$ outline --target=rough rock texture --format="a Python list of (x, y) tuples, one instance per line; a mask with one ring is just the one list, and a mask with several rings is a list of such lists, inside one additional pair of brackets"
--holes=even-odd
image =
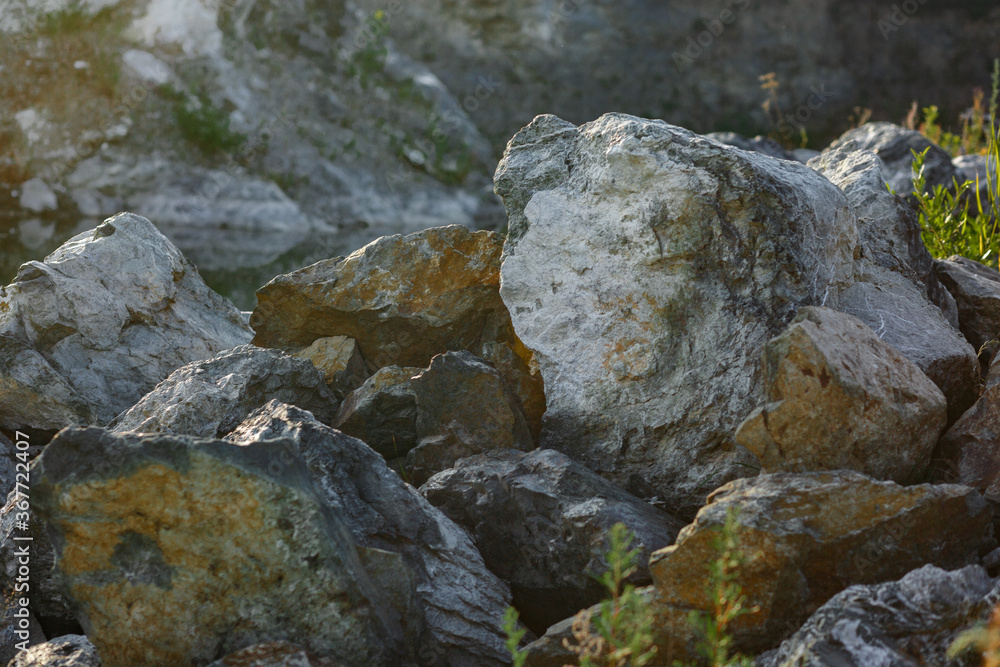
[(321, 421), (332, 423), (338, 407), (338, 401), (333, 393), (325, 384), (322, 372), (307, 360), (292, 357), (280, 351), (243, 345), (206, 360), (192, 363), (177, 370), (135, 405), (111, 423), (114, 433), (170, 433), (206, 437), (222, 437), (234, 429), (252, 412), (272, 399), (293, 404), (310, 411)]
[(412, 378), (410, 385), (416, 400), (416, 445), (406, 455), (407, 471), (416, 485), (422, 484), (434, 474), (451, 467), (459, 459), (493, 449), (517, 449), (526, 451), (533, 448), (532, 435), (520, 402), (498, 371), (466, 350), (434, 356), (427, 369)]
[(7, 381), (0, 383), (0, 425), (10, 428), (25, 426), (55, 430), (70, 424), (105, 423), (133, 404), (176, 368), (247, 342), (251, 335), (235, 307), (206, 287), (192, 264), (146, 219), (127, 213), (109, 219), (93, 230), (75, 236), (41, 262), (23, 264), (15, 281), (0, 291), (0, 376)]
[(272, 280), (258, 291), (258, 305), (251, 318), (257, 346), (287, 348), (308, 345), (318, 338), (344, 334), (355, 339), (365, 360), (376, 369), (391, 365), (426, 367), (433, 356), (451, 350), (468, 350), (494, 364), (517, 391), (532, 424), (538, 424), (545, 406), (540, 375), (533, 371), (533, 357), (518, 340), (498, 291), (502, 238), (490, 232), (471, 232), (464, 227), (448, 226), (409, 235), (383, 237), (345, 258), (326, 260)]
[(387, 460), (402, 458), (419, 442), (416, 427), (416, 397), (412, 389), (412, 378), (424, 369), (414, 367), (385, 366), (367, 379), (363, 385), (346, 396), (340, 407), (334, 426), (347, 434), (362, 440)]
[(916, 365), (937, 384), (948, 400), (949, 422), (953, 422), (974, 402), (978, 394), (979, 371), (974, 350), (957, 330), (958, 318), (954, 300), (939, 282), (933, 271), (933, 262), (920, 237), (920, 229), (913, 209), (886, 190), (883, 169), (879, 157), (870, 151), (852, 152), (848, 143), (842, 150), (832, 150), (810, 161), (809, 165), (843, 190), (857, 217), (859, 244), (852, 283), (833, 297), (827, 305), (855, 316)]
[(935, 274), (956, 299), (958, 311), (960, 328), (965, 337), (980, 354), (980, 360), (984, 369), (988, 368), (993, 356), (996, 343), (991, 346), (987, 344), (1000, 338), (1000, 273), (995, 269), (957, 255), (944, 260), (935, 261)]
[[(22, 548), (25, 542), (30, 543), (30, 582), (29, 609), (47, 635), (53, 637), (65, 634), (74, 634), (82, 632), (76, 616), (71, 607), (71, 603), (52, 576), (54, 552), (42, 518), (29, 502), (27, 507), (18, 504), (25, 502), (25, 496), (10, 495), (0, 513), (0, 590), (10, 590), (16, 586)], [(30, 541), (19, 541), (14, 537), (31, 537)], [(21, 526), (26, 517), (28, 522), (27, 531)]]
[(1000, 502), (1000, 362), (1000, 356), (995, 356), (990, 368), (983, 393), (979, 400), (952, 425), (941, 438), (935, 453), (935, 478), (941, 481), (965, 484), (976, 488), (989, 499)]
[(735, 643), (741, 650), (755, 653), (773, 646), (801, 626), (808, 616), (838, 592), (853, 584), (870, 584), (897, 578), (926, 563), (949, 569), (975, 563), (993, 545), (991, 507), (975, 490), (959, 485), (922, 485), (903, 488), (892, 482), (877, 482), (852, 471), (795, 474), (781, 473), (734, 481), (713, 493), (693, 524), (683, 528), (675, 544), (654, 554), (649, 564), (656, 588), (665, 654), (676, 652), (679, 656), (694, 649), (692, 631), (686, 619), (688, 609), (710, 609), (704, 582), (706, 564), (716, 556), (712, 541), (730, 508), (739, 508), (738, 542), (748, 559), (740, 569), (739, 580), (750, 605), (760, 605), (759, 613), (741, 617), (732, 627)]
[(855, 585), (835, 596), (816, 611), (802, 627), (763, 663), (761, 667), (783, 667), (787, 665), (806, 667), (868, 667), (874, 665), (913, 667), (920, 665), (956, 666), (967, 662), (948, 660), (947, 650), (961, 631), (987, 619), (990, 610), (1000, 596), (1000, 588), (979, 565), (949, 572), (928, 564), (908, 574), (899, 580), (871, 586)]
[[(745, 558), (737, 580), (747, 597), (747, 606), (759, 605), (760, 612), (740, 617), (729, 628), (734, 641), (732, 650), (754, 655), (777, 645), (798, 630), (813, 612), (839, 592), (855, 584), (874, 584), (896, 579), (927, 563), (950, 570), (972, 564), (992, 545), (992, 509), (973, 489), (956, 485), (899, 486), (891, 482), (878, 482), (850, 470), (806, 474), (780, 473), (733, 481), (715, 492), (693, 522), (680, 532), (676, 544), (654, 553), (649, 564), (655, 585), (645, 592), (656, 614), (657, 667), (695, 659), (696, 636), (687, 618), (691, 609), (711, 610), (705, 586), (708, 563), (718, 557), (713, 543), (730, 509), (739, 508), (736, 538)], [(569, 621), (551, 627), (547, 633), (529, 647), (528, 667), (558, 667), (574, 660), (562, 644), (562, 638), (571, 637)]]
[(757, 152), (776, 158), (788, 160), (796, 160), (794, 154), (783, 147), (779, 142), (772, 138), (759, 135), (752, 138), (745, 137), (733, 132), (711, 132), (703, 135), (716, 141), (748, 151)]
[(547, 405), (540, 446), (558, 449), (641, 497), (660, 496), (668, 507), (691, 516), (707, 494), (722, 482), (748, 473), (731, 439), (738, 423), (763, 399), (757, 372), (762, 346), (785, 327), (800, 306), (822, 304), (827, 294), (851, 278), (857, 233), (853, 214), (842, 192), (806, 166), (731, 148), (659, 121), (609, 114), (579, 128), (552, 116), (540, 116), (511, 140), (494, 180), (508, 212), (510, 229), (504, 251), (501, 293), (519, 337), (535, 354), (545, 382)]
[(683, 523), (622, 490), (555, 450), (538, 450), (528, 453), (500, 449), (461, 460), (455, 468), (437, 474), (419, 489), (426, 499), (471, 533), (488, 567), (511, 585), (514, 603), (524, 624), (539, 634), (551, 625), (602, 600), (608, 591), (592, 576), (606, 571), (607, 533), (614, 524), (622, 521), (635, 535), (634, 547), (640, 549), (638, 570), (629, 581), (638, 585), (651, 583), (647, 564), (651, 553), (672, 543)]
[(831, 144), (827, 151), (842, 149), (849, 151), (867, 150), (877, 154), (885, 166), (885, 182), (900, 196), (908, 196), (912, 191), (912, 151), (921, 152), (929, 148), (925, 162), (925, 174), (927, 178), (927, 188), (932, 189), (935, 185), (952, 186), (952, 180), (957, 174), (950, 155), (916, 130), (910, 130), (888, 122), (871, 122), (848, 131)]
[(233, 653), (217, 661), (211, 663), (208, 667), (340, 667), (339, 663), (331, 659), (319, 658), (297, 645), (284, 641), (278, 641), (254, 645)]
[[(21, 648), (34, 646), (46, 642), (46, 637), (40, 625), (33, 615), (29, 613), (26, 619), (21, 614), (21, 608), (18, 604), (18, 594), (11, 591), (5, 586), (0, 591), (3, 595), (3, 600), (0, 604), (0, 665), (6, 665), (22, 652)], [(19, 616), (15, 617), (16, 612)]]
[(405, 651), (422, 620), (409, 609), (407, 567), (393, 554), (357, 548), (344, 522), (318, 498), (308, 471), (288, 441), (259, 442), (248, 448), (219, 441), (175, 436), (119, 437), (97, 428), (63, 430), (33, 464), (32, 506), (46, 521), (56, 549), (55, 576), (72, 600), (88, 637), (96, 645), (105, 665), (170, 665), (205, 662), (252, 644), (284, 637), (322, 656), (333, 657), (349, 665), (409, 665)]
[(947, 420), (947, 403), (941, 391), (916, 366), (876, 336), (872, 330), (852, 316), (826, 308), (801, 308), (789, 329), (767, 343), (763, 356), (763, 380), (769, 402), (755, 410), (737, 430), (735, 441), (757, 455), (766, 472), (802, 472), (843, 469), (858, 471), (879, 479), (889, 479), (901, 483), (920, 481), (930, 463), (931, 455)]
[(16, 466), (19, 461), (16, 457), (17, 451), (14, 443), (2, 433), (0, 433), (0, 498), (6, 498), (9, 493), (14, 490), (16, 481)]
[(288, 438), (310, 468), (321, 497), (342, 516), (359, 544), (401, 554), (416, 576), (418, 603), (423, 607), (435, 644), (423, 646), (419, 654), (428, 664), (466, 666), (506, 664), (501, 619), (511, 596), (506, 585), (488, 571), (470, 536), (399, 478), (373, 450), (358, 440), (321, 424), (300, 409), (272, 402), (254, 414), (228, 437), (233, 443), (252, 444), (270, 438)]
[(323, 372), (326, 383), (340, 399), (363, 384), (370, 374), (367, 370), (364, 360), (354, 339), (343, 336), (316, 339), (312, 344), (298, 352), (294, 356), (307, 359)]
[[(20, 652), (10, 663), (10, 667), (101, 667), (102, 663), (95, 647), (86, 636), (78, 635), (65, 635), (33, 647), (25, 652)], [(106, 661), (102, 664), (108, 667), (115, 663)]]

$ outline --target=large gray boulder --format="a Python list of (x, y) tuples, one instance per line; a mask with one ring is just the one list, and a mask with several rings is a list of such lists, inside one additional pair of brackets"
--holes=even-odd
[(95, 229), (75, 236), (41, 262), (33, 261), (22, 266), (15, 281), (0, 291), (0, 379), (0, 426), (57, 430), (70, 424), (105, 423), (135, 403), (174, 370), (186, 364), (248, 342), (253, 335), (234, 306), (207, 287), (192, 264), (146, 219), (130, 213), (111, 217)]
[(756, 454), (767, 472), (802, 472), (843, 469), (855, 470), (876, 478), (905, 483), (921, 482), (929, 465), (933, 449), (947, 422), (947, 401), (937, 386), (920, 370), (855, 317), (826, 308), (802, 307), (789, 328), (765, 346), (762, 367), (768, 402), (753, 412), (740, 426), (735, 437), (737, 442)]
[(854, 279), (848, 287), (839, 291), (827, 305), (857, 317), (934, 381), (948, 400), (949, 423), (955, 421), (975, 400), (978, 394), (979, 370), (974, 350), (958, 331), (958, 312), (953, 299), (938, 280), (932, 259), (921, 241), (919, 225), (913, 208), (885, 189), (885, 172), (879, 156), (870, 151), (852, 151), (846, 148), (827, 152), (809, 162), (810, 166), (843, 190), (857, 218), (859, 246), (854, 268)]
[(913, 151), (919, 153), (928, 150), (924, 165), (928, 191), (937, 185), (950, 186), (958, 173), (950, 155), (919, 132), (887, 122), (870, 122), (845, 132), (829, 146), (827, 151), (845, 150), (850, 151), (871, 151), (878, 155), (885, 166), (884, 180), (896, 194), (905, 197), (912, 193), (912, 173)]
[(135, 405), (113, 421), (111, 431), (117, 433), (168, 433), (207, 437), (222, 437), (234, 429), (252, 412), (272, 399), (295, 405), (310, 411), (320, 421), (331, 423), (335, 417), (338, 403), (333, 391), (327, 387), (322, 372), (309, 361), (287, 355), (280, 351), (245, 345), (224, 352), (210, 359), (192, 363), (175, 371)]
[(249, 417), (228, 439), (234, 443), (252, 446), (273, 438), (287, 439), (309, 467), (322, 500), (338, 512), (360, 545), (400, 554), (416, 577), (418, 602), (426, 617), (432, 641), (421, 647), (420, 654), (427, 664), (463, 666), (499, 665), (507, 663), (501, 619), (511, 597), (507, 585), (489, 571), (469, 535), (425, 499), (386, 465), (385, 461), (363, 442), (322, 424), (302, 410), (272, 401)]
[(397, 555), (357, 546), (343, 519), (317, 495), (309, 471), (289, 441), (266, 441), (243, 447), (221, 441), (177, 436), (115, 436), (100, 428), (62, 430), (33, 465), (32, 509), (45, 520), (55, 548), (55, 578), (70, 599), (87, 636), (93, 642), (106, 665), (167, 665), (204, 663), (248, 645), (281, 637), (347, 665), (414, 665), (413, 652), (422, 631), (422, 617), (413, 606), (412, 573)]
[(638, 568), (628, 583), (643, 585), (651, 582), (647, 563), (652, 552), (672, 543), (683, 524), (675, 518), (619, 488), (556, 450), (538, 450), (528, 453), (509, 450), (496, 450), (461, 460), (456, 467), (437, 474), (420, 488), (420, 493), (472, 535), (489, 568), (512, 585), (513, 603), (525, 624), (539, 634), (553, 624), (599, 602), (608, 592), (594, 577), (607, 571), (607, 535), (613, 525), (621, 521), (636, 535), (632, 547), (639, 549)]
[(813, 614), (802, 628), (759, 664), (764, 667), (865, 667), (876, 665), (890, 667), (916, 667), (920, 665), (956, 666), (970, 664), (969, 656), (954, 660), (948, 658), (948, 649), (961, 632), (987, 620), (991, 609), (1000, 594), (1000, 587), (978, 564), (948, 572), (930, 564), (911, 572), (899, 580), (873, 585), (855, 585), (836, 595)]
[(749, 473), (753, 458), (736, 450), (732, 439), (736, 426), (763, 398), (758, 368), (762, 346), (785, 327), (800, 306), (820, 304), (851, 282), (857, 235), (855, 218), (842, 191), (806, 166), (732, 148), (662, 122), (610, 113), (578, 128), (553, 116), (540, 116), (511, 140), (494, 179), (509, 215), (509, 233), (504, 250), (501, 291), (519, 337), (535, 354), (544, 380), (548, 409), (543, 420), (541, 446), (558, 449), (642, 497), (657, 496), (690, 517), (718, 484)]

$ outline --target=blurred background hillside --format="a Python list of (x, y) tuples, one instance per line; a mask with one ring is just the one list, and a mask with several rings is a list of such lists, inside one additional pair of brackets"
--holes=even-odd
[(931, 104), (938, 108), (937, 124), (959, 131), (979, 89), (989, 93), (992, 60), (1000, 56), (1000, 4), (984, 0), (962, 2), (845, 0), (676, 0), (418, 0), (291, 0), (0, 0), (0, 271), (5, 284), (27, 259), (39, 259), (69, 237), (124, 209), (148, 216), (197, 264), (209, 283), (245, 309), (254, 306), (254, 290), (279, 272), (352, 250), (379, 236), (447, 224), (503, 230), (506, 216), (492, 189), (492, 175), (507, 140), (537, 114), (552, 113), (579, 125), (612, 110), (663, 120), (700, 132), (731, 131), (744, 136), (769, 135), (787, 148), (821, 149), (850, 127), (869, 119), (918, 124)]

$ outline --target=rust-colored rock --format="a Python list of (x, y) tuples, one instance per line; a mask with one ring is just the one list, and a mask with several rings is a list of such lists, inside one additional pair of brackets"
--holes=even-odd
[(411, 235), (382, 237), (345, 258), (329, 259), (274, 279), (257, 292), (258, 304), (251, 318), (255, 345), (288, 349), (311, 345), (316, 339), (333, 336), (348, 336), (355, 339), (365, 360), (376, 369), (391, 365), (426, 367), (434, 355), (453, 350), (468, 350), (495, 365), (519, 395), (536, 436), (545, 407), (541, 378), (532, 355), (515, 336), (509, 315), (499, 295), (500, 265), (503, 237), (488, 231), (472, 232), (463, 227), (454, 225), (426, 230)]
[(819, 606), (852, 584), (871, 584), (898, 578), (926, 563), (949, 569), (974, 563), (992, 543), (992, 509), (975, 490), (959, 485), (925, 485), (902, 487), (892, 482), (878, 482), (856, 472), (840, 471), (802, 474), (781, 473), (734, 481), (714, 492), (693, 523), (682, 530), (676, 543), (653, 554), (650, 564), (664, 636), (671, 639), (661, 653), (678, 657), (694, 649), (694, 639), (686, 614), (692, 609), (711, 609), (705, 585), (708, 563), (718, 556), (712, 543), (730, 508), (739, 508), (738, 542), (746, 558), (738, 579), (749, 605), (761, 608), (758, 613), (741, 617), (733, 626), (733, 636), (741, 651), (755, 653), (772, 647), (796, 630)]
[[(808, 473), (778, 473), (733, 481), (714, 492), (693, 522), (682, 530), (675, 544), (655, 552), (649, 561), (654, 587), (646, 592), (657, 618), (657, 667), (695, 659), (696, 635), (687, 617), (691, 611), (713, 609), (706, 587), (709, 563), (719, 557), (713, 542), (732, 507), (739, 510), (736, 538), (745, 558), (737, 579), (750, 607), (758, 606), (760, 612), (739, 617), (730, 627), (734, 650), (753, 655), (774, 647), (798, 629), (814, 611), (839, 592), (854, 584), (872, 584), (897, 579), (927, 563), (949, 570), (973, 563), (993, 545), (991, 507), (975, 490), (959, 485), (925, 485), (902, 487), (892, 482), (879, 482), (853, 471)], [(530, 647), (529, 667), (572, 664), (572, 657), (561, 645), (561, 638), (569, 636), (569, 624), (565, 621), (553, 627)]]
[(358, 387), (369, 377), (364, 360), (355, 340), (346, 336), (335, 336), (317, 339), (311, 344), (293, 355), (311, 361), (323, 374), (326, 382), (340, 399)]
[(31, 506), (46, 522), (55, 539), (55, 576), (71, 600), (86, 634), (98, 649), (103, 667), (198, 665), (253, 644), (283, 636), (315, 654), (353, 666), (412, 664), (415, 635), (422, 632), (422, 616), (413, 612), (413, 575), (397, 555), (358, 547), (341, 517), (319, 499), (307, 468), (288, 440), (270, 440), (242, 446), (214, 440), (173, 436), (117, 437), (100, 428), (62, 430), (34, 462)]
[(769, 402), (756, 409), (737, 430), (735, 441), (756, 454), (767, 472), (800, 472), (847, 469), (902, 483), (920, 480), (930, 462), (932, 452), (947, 420), (947, 402), (941, 390), (914, 364), (882, 340), (856, 317), (826, 308), (810, 307), (802, 308), (788, 329), (765, 345), (763, 357), (764, 386)]

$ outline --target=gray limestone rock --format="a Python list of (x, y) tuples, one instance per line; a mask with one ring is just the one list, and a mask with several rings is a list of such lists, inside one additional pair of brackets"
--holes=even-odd
[(528, 453), (511, 450), (494, 450), (459, 461), (456, 467), (436, 474), (419, 489), (430, 502), (470, 532), (490, 569), (511, 584), (514, 604), (522, 621), (539, 635), (549, 626), (606, 597), (608, 590), (593, 577), (609, 569), (604, 557), (608, 551), (607, 536), (612, 526), (621, 521), (636, 535), (632, 547), (640, 549), (637, 570), (628, 582), (639, 586), (650, 583), (648, 564), (650, 553), (672, 543), (683, 525), (679, 520), (626, 492), (556, 450), (538, 450)]
[(418, 651), (425, 664), (484, 667), (507, 663), (501, 619), (511, 597), (507, 586), (488, 570), (469, 535), (426, 500), (387, 466), (380, 456), (362, 442), (322, 424), (302, 410), (272, 401), (249, 417), (228, 439), (247, 446), (273, 438), (288, 439), (309, 467), (321, 498), (342, 516), (358, 544), (400, 554), (416, 578), (418, 603), (426, 616), (431, 640)]
[(987, 620), (990, 610), (1000, 598), (1000, 587), (978, 564), (948, 572), (932, 565), (927, 565), (909, 573), (899, 580), (873, 585), (855, 585), (841, 592), (817, 610), (801, 628), (762, 663), (760, 667), (867, 667), (874, 665), (889, 667), (916, 667), (920, 665), (935, 665), (953, 667), (970, 664), (965, 658), (951, 659), (947, 656), (948, 648), (962, 631)]
[(979, 370), (974, 351), (958, 330), (958, 312), (953, 299), (941, 284), (933, 270), (934, 264), (921, 239), (919, 225), (912, 208), (885, 188), (883, 164), (878, 155), (869, 151), (851, 152), (849, 144), (842, 149), (828, 151), (808, 164), (843, 190), (857, 217), (859, 244), (852, 285), (838, 292), (827, 305), (857, 317), (919, 368), (938, 385), (948, 400), (949, 423), (955, 421), (975, 400), (978, 393)]
[(988, 370), (1000, 335), (1000, 272), (973, 260), (957, 255), (935, 262), (934, 272), (956, 300), (961, 331), (979, 354), (982, 367)]
[(0, 291), (0, 378), (0, 425), (10, 428), (25, 426), (54, 430), (73, 424), (106, 423), (134, 403), (178, 367), (250, 341), (252, 334), (234, 306), (207, 287), (192, 264), (146, 219), (129, 213), (110, 218), (93, 230), (77, 235), (41, 262), (23, 264), (15, 281)]
[(222, 437), (234, 429), (252, 412), (273, 399), (309, 410), (321, 422), (332, 423), (338, 406), (334, 393), (325, 384), (323, 373), (309, 361), (290, 356), (280, 351), (245, 345), (224, 352), (210, 359), (192, 363), (177, 370), (131, 408), (114, 420), (110, 427), (114, 433), (170, 433), (206, 437)]
[(541, 446), (558, 449), (641, 497), (657, 496), (685, 516), (693, 515), (709, 491), (725, 481), (748, 474), (753, 460), (731, 440), (737, 424), (763, 399), (758, 370), (762, 346), (785, 327), (801, 305), (822, 305), (831, 294), (851, 283), (857, 235), (856, 221), (844, 193), (806, 166), (732, 148), (661, 122), (610, 113), (579, 128), (552, 116), (540, 116), (511, 140), (496, 175), (496, 187), (507, 208), (511, 228), (504, 248), (501, 293), (520, 339), (535, 353), (544, 381), (548, 409), (543, 419)]
[(334, 658), (350, 666), (416, 664), (415, 650), (424, 619), (413, 607), (412, 573), (397, 555), (357, 546), (344, 520), (318, 496), (308, 469), (289, 440), (269, 440), (242, 447), (226, 442), (182, 436), (116, 436), (100, 428), (62, 430), (33, 464), (32, 509), (45, 521), (55, 549), (54, 578), (71, 601), (83, 628), (107, 665), (166, 665), (202, 663), (255, 643), (283, 636), (320, 656)]
[(951, 186), (953, 178), (958, 175), (950, 155), (916, 130), (910, 130), (888, 122), (869, 122), (842, 135), (829, 146), (828, 151), (841, 149), (849, 151), (867, 150), (877, 154), (885, 166), (884, 178), (895, 193), (905, 197), (912, 192), (912, 151), (920, 152), (928, 150), (925, 162), (928, 189), (936, 185)]

